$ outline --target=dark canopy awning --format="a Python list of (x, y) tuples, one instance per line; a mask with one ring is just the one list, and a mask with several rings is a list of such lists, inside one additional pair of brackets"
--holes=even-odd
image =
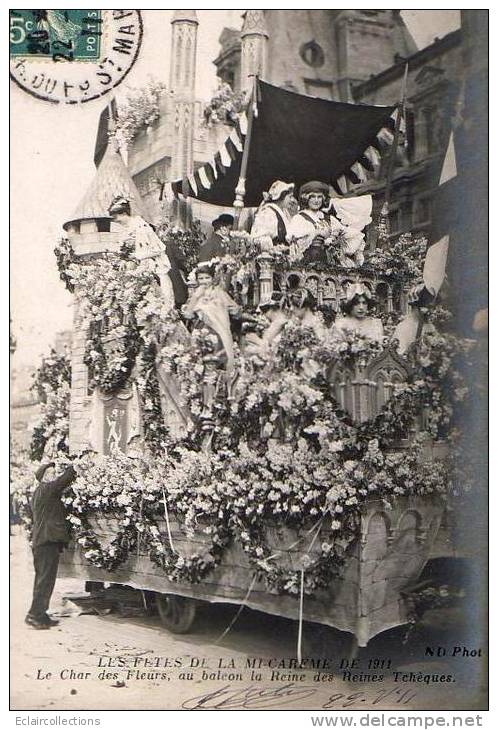
[[(394, 106), (369, 106), (335, 102), (302, 95), (259, 81), (257, 87), (257, 115), (254, 119), (250, 141), (246, 183), (245, 206), (258, 206), (264, 193), (277, 178), (300, 186), (305, 181), (317, 179), (332, 185), (340, 192), (345, 192), (345, 177), (357, 184), (365, 179), (368, 171), (372, 171), (383, 142), (389, 144), (392, 139)], [(213, 205), (232, 206), (235, 196), (235, 189), (239, 179), (247, 121), (244, 114), (238, 125), (212, 160), (188, 177), (190, 196)], [(171, 183), (173, 195), (182, 194), (182, 179)]]

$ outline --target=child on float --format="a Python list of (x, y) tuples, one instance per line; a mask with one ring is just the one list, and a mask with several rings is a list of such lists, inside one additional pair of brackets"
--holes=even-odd
[(342, 315), (337, 317), (334, 323), (333, 332), (345, 339), (347, 332), (353, 332), (367, 337), (376, 341), (381, 342), (384, 336), (383, 326), (381, 318), (369, 316), (376, 305), (369, 288), (360, 283), (348, 284), (345, 299), (341, 305)]
[(323, 338), (326, 328), (322, 317), (317, 311), (317, 302), (311, 293), (303, 287), (299, 286), (299, 277), (292, 274), (287, 283), (287, 288), (285, 292), (274, 292), (269, 300), (260, 303), (259, 310), (265, 315), (269, 322), (268, 326), (260, 337), (253, 333), (248, 333), (245, 339), (244, 352), (251, 355), (257, 355), (266, 360), (270, 357), (270, 352), (278, 346), (285, 325), (289, 322), (296, 321), (304, 326), (311, 327), (319, 338)]
[(234, 362), (233, 338), (230, 323), (230, 316), (240, 316), (240, 307), (219, 284), (216, 277), (216, 264), (212, 262), (199, 264), (195, 270), (194, 275), (197, 285), (182, 309), (183, 316), (206, 326), (218, 337), (219, 350), (226, 360), (226, 371), (232, 371)]

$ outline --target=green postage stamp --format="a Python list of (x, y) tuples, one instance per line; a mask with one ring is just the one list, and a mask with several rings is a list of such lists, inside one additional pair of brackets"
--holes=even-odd
[(100, 58), (101, 48), (102, 24), (101, 10), (70, 9), (66, 10), (16, 10), (10, 9), (10, 56), (37, 57), (48, 57), (58, 60), (93, 61)]

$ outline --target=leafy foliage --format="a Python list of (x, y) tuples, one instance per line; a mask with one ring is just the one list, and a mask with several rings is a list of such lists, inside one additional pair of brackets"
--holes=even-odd
[(44, 457), (52, 458), (56, 453), (67, 453), (69, 446), (69, 414), (71, 375), (70, 353), (58, 354), (53, 348), (49, 355), (45, 357), (33, 377), (33, 383), (31, 387), (41, 401), (41, 412), (39, 422), (34, 426), (30, 447), (30, 455), (33, 460), (39, 461)]

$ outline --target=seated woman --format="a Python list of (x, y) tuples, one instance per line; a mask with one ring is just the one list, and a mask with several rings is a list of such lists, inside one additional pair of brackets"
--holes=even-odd
[(368, 316), (375, 304), (371, 294), (367, 287), (360, 284), (350, 284), (348, 287), (345, 300), (342, 305), (343, 317), (338, 316), (334, 322), (333, 331), (340, 336), (344, 336), (346, 332), (353, 332), (367, 337), (376, 341), (381, 342), (384, 335), (382, 322), (380, 318)]
[(287, 240), (290, 245), (290, 260), (297, 260), (303, 257), (305, 251), (311, 247), (316, 249), (317, 259), (321, 259), (319, 252), (323, 252), (323, 262), (327, 262), (323, 243), (330, 230), (330, 216), (322, 210), (329, 201), (329, 190), (327, 185), (318, 181), (313, 181), (303, 184), (299, 191), (299, 201), (301, 209), (292, 219), (288, 227)]
[(215, 267), (206, 263), (198, 265), (195, 271), (197, 286), (182, 309), (184, 317), (195, 320), (206, 326), (217, 336), (219, 344), (219, 351), (226, 363), (226, 371), (232, 371), (234, 362), (233, 339), (230, 324), (230, 315), (237, 317), (240, 313), (240, 307), (215, 280)]
[(280, 341), (283, 330), (287, 323), (293, 321), (303, 326), (312, 328), (319, 339), (324, 337), (326, 329), (323, 319), (320, 314), (316, 312), (316, 301), (309, 291), (296, 285), (287, 290), (284, 294), (275, 291), (270, 301), (260, 303), (259, 310), (264, 313), (269, 323), (261, 336), (249, 332), (245, 337), (244, 352), (250, 355), (257, 355), (265, 361), (269, 358), (271, 350), (275, 350)]

